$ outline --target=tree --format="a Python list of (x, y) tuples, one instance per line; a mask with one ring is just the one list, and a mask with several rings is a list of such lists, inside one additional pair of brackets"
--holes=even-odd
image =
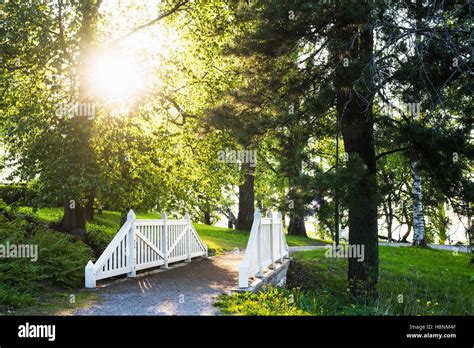
[[(12, 39), (4, 41), (2, 50), (13, 53), (11, 57), (5, 57), (9, 62), (15, 61), (20, 63), (5, 76), (5, 84), (2, 89), (6, 97), (5, 110), (2, 120), (2, 129), (11, 161), (16, 167), (16, 172), (21, 179), (30, 180), (37, 177), (41, 184), (41, 192), (45, 201), (54, 202), (64, 202), (64, 216), (61, 227), (68, 232), (74, 232), (83, 239), (86, 214), (86, 202), (96, 184), (94, 159), (86, 138), (89, 131), (88, 122), (84, 117), (68, 118), (60, 113), (60, 105), (65, 102), (71, 105), (77, 102), (77, 81), (73, 71), (80, 65), (76, 60), (78, 49), (77, 43), (72, 38), (77, 33), (84, 41), (83, 51), (93, 42), (89, 40), (94, 28), (96, 11), (101, 2), (86, 1), (78, 5), (66, 5), (60, 1), (54, 5), (36, 4), (26, 4), (18, 6), (12, 3), (1, 5), (10, 24), (5, 27)], [(29, 26), (24, 26), (24, 16), (35, 18)], [(32, 55), (21, 57), (22, 45)], [(15, 37), (15, 27), (20, 27), (21, 36)], [(21, 92), (29, 89), (29, 95)], [(85, 88), (84, 81), (81, 88)]]
[(419, 162), (414, 162), (412, 166), (413, 166), (413, 220), (414, 233), (413, 240), (413, 245), (418, 246), (426, 246), (425, 226), (423, 210), (422, 197), (422, 178), (419, 172)]
[[(347, 165), (348, 169), (355, 174), (352, 181), (349, 185), (349, 243), (355, 245), (364, 245), (366, 261), (362, 263), (355, 259), (349, 259), (349, 279), (353, 295), (361, 291), (374, 293), (378, 278), (378, 250), (375, 152), (373, 129), (373, 119), (372, 106), (374, 94), (373, 89), (373, 77), (365, 68), (373, 59), (373, 34), (370, 24), (372, 20), (370, 6), (364, 5), (337, 7), (336, 28), (331, 37), (330, 50), (336, 65), (335, 87), (337, 95), (337, 111), (343, 137), (345, 150), (349, 158)], [(337, 65), (340, 61), (345, 59), (349, 61), (349, 66)]]
[[(73, 187), (74, 193), (71, 197), (64, 197), (64, 211), (60, 224), (62, 230), (78, 234), (85, 238), (86, 218), (92, 218), (97, 183), (95, 179), (97, 175), (97, 168), (94, 153), (90, 143), (91, 121), (89, 117), (80, 116), (72, 118), (70, 135), (71, 151), (68, 157), (73, 165), (69, 169), (67, 179), (79, 177)], [(94, 48), (96, 40), (96, 34), (99, 10), (102, 0), (89, 0), (81, 3), (78, 8), (81, 18), (81, 24), (78, 32), (79, 42), (77, 70), (79, 75), (78, 80), (78, 91), (73, 91), (72, 99), (81, 104), (91, 103), (92, 100), (87, 71), (91, 53)], [(63, 6), (60, 1), (59, 7)]]

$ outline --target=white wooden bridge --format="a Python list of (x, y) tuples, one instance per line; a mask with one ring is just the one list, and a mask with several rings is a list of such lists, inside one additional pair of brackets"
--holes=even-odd
[[(192, 258), (209, 256), (207, 245), (203, 243), (192, 223), (187, 213), (182, 220), (168, 220), (166, 214), (162, 214), (161, 219), (137, 219), (132, 209), (127, 216), (127, 220), (95, 263), (89, 261), (85, 268), (85, 288), (95, 288), (98, 280), (126, 274), (131, 278), (136, 277), (136, 271), (159, 267), (163, 269), (168, 269), (169, 264), (184, 261), (191, 262)], [(282, 263), (289, 255), (289, 251), (282, 225), (282, 217), (280, 213), (269, 212), (268, 217), (261, 217), (260, 211), (256, 209), (254, 219), (245, 254), (238, 268), (238, 288), (245, 288), (249, 287), (249, 279), (255, 277), (262, 277), (265, 270), (274, 269), (277, 263)]]

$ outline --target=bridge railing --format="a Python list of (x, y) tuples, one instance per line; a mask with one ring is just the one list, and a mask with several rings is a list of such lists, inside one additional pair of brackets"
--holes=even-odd
[(135, 277), (137, 271), (160, 266), (166, 269), (170, 263), (186, 260), (190, 262), (192, 258), (200, 256), (208, 256), (207, 246), (203, 243), (193, 225), (187, 213), (182, 220), (168, 220), (166, 214), (162, 214), (160, 219), (153, 220), (143, 219), (137, 219), (134, 213), (131, 209), (127, 216), (127, 220), (95, 263), (89, 261), (85, 268), (85, 288), (95, 288), (97, 280), (126, 274), (130, 277)]
[(283, 259), (289, 257), (289, 251), (285, 236), (283, 229), (282, 219), (282, 215), (278, 213), (269, 212), (268, 217), (262, 217), (260, 212), (257, 208), (254, 215), (254, 219), (244, 257), (239, 267), (239, 288), (247, 288), (249, 284), (249, 277), (262, 276), (266, 268), (274, 268), (276, 262), (283, 262)]

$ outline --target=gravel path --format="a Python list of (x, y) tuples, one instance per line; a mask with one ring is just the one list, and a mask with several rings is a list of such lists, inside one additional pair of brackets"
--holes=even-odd
[(194, 260), (190, 263), (184, 263), (175, 266), (171, 265), (169, 270), (114, 282), (99, 290), (102, 300), (88, 308), (76, 311), (75, 315), (215, 315), (220, 313), (212, 304), (216, 296), (223, 293), (229, 293), (238, 286), (238, 266), (243, 257), (243, 253), (238, 254), (228, 253), (223, 255), (207, 259), (200, 259)]

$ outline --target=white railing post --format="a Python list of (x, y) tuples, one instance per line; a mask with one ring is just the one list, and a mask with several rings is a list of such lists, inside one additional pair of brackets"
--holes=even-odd
[(95, 288), (96, 286), (96, 277), (94, 264), (89, 259), (89, 261), (85, 268), (85, 287), (88, 288)]
[[(282, 216), (280, 212), (278, 214), (278, 219), (280, 222), (280, 232), (282, 248), (282, 253), (281, 257), (283, 262), (283, 258), (290, 259), (288, 251), (286, 247), (287, 247), (285, 236), (283, 228), (283, 225)], [(283, 245), (283, 242), (285, 242), (285, 245)], [(285, 254), (284, 256), (282, 255)]]
[(186, 242), (187, 262), (191, 262), (191, 224), (190, 217), (188, 213), (186, 213), (184, 217), (184, 219), (186, 222), (186, 233), (185, 238), (186, 236)]
[(164, 211), (164, 213), (162, 213), (160, 217), (164, 220), (163, 225), (163, 231), (162, 246), (162, 250), (164, 258), (164, 263), (162, 268), (164, 269), (168, 269), (168, 236), (167, 215)]
[(263, 265), (262, 244), (262, 232), (261, 215), (260, 211), (257, 207), (255, 210), (254, 217), (254, 221), (257, 221), (258, 225), (257, 234), (257, 247), (258, 271), (257, 276), (263, 276)]
[(278, 212), (277, 215), (277, 221), (279, 221), (279, 228), (278, 232), (279, 242), (279, 256), (280, 262), (284, 263), (283, 262), (283, 252), (284, 254), (283, 245), (283, 227), (282, 216), (280, 212)]
[(131, 219), (132, 223), (128, 232), (128, 236), (127, 257), (127, 263), (129, 268), (128, 277), (136, 277), (136, 243), (135, 222), (136, 216), (132, 209), (127, 215), (127, 221)]
[(270, 247), (271, 263), (269, 267), (271, 269), (273, 269), (275, 266), (274, 247), (274, 215), (272, 211), (270, 210), (268, 214), (268, 218), (270, 219)]

